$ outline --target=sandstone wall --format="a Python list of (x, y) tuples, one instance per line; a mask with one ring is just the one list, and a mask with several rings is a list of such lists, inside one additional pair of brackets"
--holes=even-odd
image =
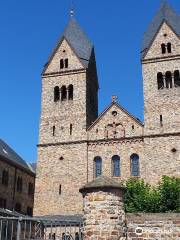
[[(111, 107), (106, 110), (105, 111), (99, 118), (92, 126), (88, 131), (88, 140), (110, 139), (117, 138), (141, 136), (143, 135), (143, 125), (136, 119), (135, 119), (129, 115), (128, 114), (128, 113), (122, 110), (118, 105), (112, 103)], [(116, 133), (114, 138), (114, 129)]]
[[(130, 156), (135, 153), (139, 155), (140, 176), (140, 178), (144, 168), (143, 163), (144, 165), (144, 144), (142, 139), (132, 139), (128, 140), (124, 139), (124, 140), (105, 141), (90, 143), (89, 142), (88, 149), (88, 181), (90, 181), (95, 177), (94, 174), (94, 158), (99, 155), (102, 159), (102, 173), (103, 175), (108, 177), (112, 177), (117, 181), (126, 180), (131, 176), (131, 163)], [(120, 177), (114, 177), (112, 175), (112, 157), (117, 154), (120, 158), (120, 170), (121, 174)]]
[[(175, 87), (169, 88), (158, 89), (157, 80), (157, 76), (158, 72), (161, 72), (165, 78), (166, 71), (170, 71), (172, 74), (172, 81), (174, 81), (173, 75), (175, 70), (180, 70), (180, 58), (179, 60), (180, 49), (179, 47), (180, 41), (178, 37), (166, 23), (164, 23), (158, 33), (145, 58), (142, 62), (143, 77), (144, 79), (143, 83), (144, 85), (144, 111), (145, 127), (144, 131), (145, 135), (152, 134), (162, 134), (170, 132), (180, 132), (180, 113), (179, 109), (180, 101), (180, 87)], [(162, 54), (161, 49), (161, 43), (168, 44), (166, 43), (170, 42), (172, 46), (172, 53)], [(160, 122), (160, 115), (162, 115), (162, 125)]]
[[(86, 142), (81, 144), (71, 144), (55, 146), (39, 147), (38, 152), (38, 161), (36, 182), (34, 215), (48, 215), (69, 214), (82, 213), (82, 198), (79, 192), (79, 188), (84, 185), (87, 181), (87, 146)], [(61, 184), (61, 190), (59, 189)]]
[(127, 228), (127, 240), (179, 240), (180, 238), (180, 214), (126, 214)]

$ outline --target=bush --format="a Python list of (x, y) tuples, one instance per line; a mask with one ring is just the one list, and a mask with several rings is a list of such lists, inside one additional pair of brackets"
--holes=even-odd
[(148, 184), (143, 181), (145, 180), (141, 180), (133, 178), (129, 179), (126, 183), (126, 186), (127, 190), (125, 196), (125, 208), (126, 212), (150, 212), (154, 213), (159, 212), (179, 212), (180, 210), (180, 178), (163, 177), (161, 183), (155, 188), (152, 187)]
[(180, 212), (180, 178), (178, 178), (165, 176), (162, 178), (162, 182), (159, 184), (158, 189), (159, 192), (161, 197), (160, 208), (161, 212)]

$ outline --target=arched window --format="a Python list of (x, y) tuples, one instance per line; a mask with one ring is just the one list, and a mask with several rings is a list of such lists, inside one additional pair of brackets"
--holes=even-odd
[(64, 60), (62, 59), (60, 59), (60, 69), (63, 69), (64, 67)]
[(166, 77), (166, 88), (172, 88), (172, 76), (171, 72), (167, 71), (169, 72), (166, 72), (165, 79)]
[(58, 86), (57, 85), (54, 89), (54, 102), (55, 102), (59, 101), (60, 97), (60, 91)]
[(162, 44), (161, 45), (162, 54), (165, 54), (166, 52), (166, 45), (164, 43)]
[(112, 176), (117, 177), (121, 176), (120, 175), (120, 157), (118, 155), (114, 155), (112, 158)]
[(95, 177), (97, 177), (101, 175), (102, 173), (102, 161), (101, 157), (97, 156), (94, 158), (94, 173)]
[(65, 59), (65, 68), (68, 68), (68, 59)]
[(68, 98), (69, 100), (73, 100), (73, 85), (69, 85), (68, 88)]
[(179, 70), (175, 70), (174, 73), (174, 81), (175, 87), (180, 87), (180, 75)]
[(131, 176), (139, 176), (139, 156), (136, 154), (132, 154), (130, 158), (131, 160)]
[(9, 176), (8, 171), (4, 170), (3, 169), (2, 176), (2, 184), (6, 186), (8, 186)]
[(170, 53), (172, 52), (171, 47), (171, 43), (167, 43), (167, 52)]
[(66, 86), (62, 86), (61, 89), (61, 101), (63, 101), (67, 99), (67, 91)]
[(157, 75), (157, 78), (158, 90), (161, 89), (163, 89), (164, 88), (163, 75), (160, 71)]

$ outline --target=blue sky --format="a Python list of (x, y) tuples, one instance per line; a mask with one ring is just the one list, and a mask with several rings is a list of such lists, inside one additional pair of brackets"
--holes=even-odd
[[(0, 127), (0, 137), (4, 140), (18, 153), (27, 161), (35, 161), (37, 157), (38, 130), (40, 113), (41, 83), (40, 74), (47, 59), (69, 19), (70, 0), (6, 0), (0, 2), (0, 29), (1, 35), (0, 44), (1, 56), (0, 60), (1, 72), (1, 85), (0, 104), (1, 108)], [(99, 96), (99, 113), (110, 103), (111, 94), (117, 94), (121, 105), (137, 117), (143, 120), (143, 100), (142, 77), (140, 59), (140, 52), (142, 36), (152, 18), (159, 8), (161, 1), (155, 0), (105, 0), (75, 0), (75, 15), (78, 22), (88, 35), (95, 46), (97, 64), (100, 87)], [(170, 5), (180, 14), (180, 5), (179, 0), (169, 0)]]

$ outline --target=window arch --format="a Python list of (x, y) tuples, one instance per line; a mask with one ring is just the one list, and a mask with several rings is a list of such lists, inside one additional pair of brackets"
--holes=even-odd
[(68, 59), (66, 59), (64, 60), (65, 64), (65, 68), (68, 68)]
[(117, 177), (121, 176), (120, 175), (120, 157), (118, 155), (114, 155), (112, 158), (112, 176)]
[(62, 86), (61, 89), (61, 101), (63, 101), (67, 99), (67, 91), (66, 86)]
[(73, 100), (73, 85), (72, 84), (68, 86), (68, 98), (69, 100)]
[(94, 173), (95, 177), (97, 177), (101, 175), (102, 173), (102, 161), (101, 157), (97, 156), (94, 158)]
[(64, 67), (64, 60), (62, 59), (60, 59), (60, 69), (63, 69)]
[(174, 83), (175, 87), (180, 87), (180, 75), (179, 70), (175, 70), (174, 73)]
[(166, 88), (172, 88), (172, 75), (170, 71), (166, 72), (165, 78), (166, 80)]
[(58, 86), (54, 87), (54, 102), (55, 102), (59, 101), (60, 97), (60, 91)]
[(166, 46), (163, 42), (163, 44), (161, 44), (161, 48), (162, 54), (165, 54), (166, 52)]
[(170, 53), (172, 52), (171, 47), (171, 43), (167, 43), (167, 52)]
[(139, 176), (139, 156), (136, 154), (132, 154), (130, 158), (131, 160), (131, 176)]
[(157, 78), (158, 90), (161, 89), (165, 88), (164, 87), (163, 75), (160, 71), (157, 75)]

